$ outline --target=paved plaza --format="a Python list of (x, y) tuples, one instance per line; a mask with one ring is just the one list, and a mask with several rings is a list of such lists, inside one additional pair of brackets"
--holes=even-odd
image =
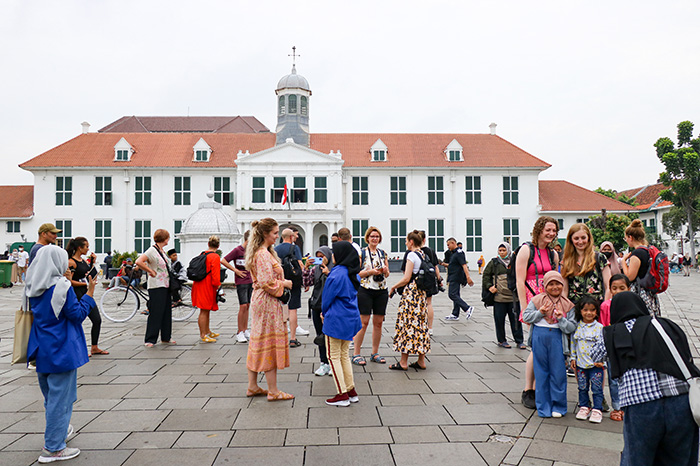
[[(353, 366), (360, 402), (346, 408), (328, 407), (323, 400), (335, 394), (332, 378), (313, 376), (319, 363), (312, 337), (298, 337), (303, 346), (290, 350), (291, 366), (279, 373), (279, 388), (297, 396), (293, 402), (268, 403), (265, 398), (246, 398), (246, 344), (235, 344), (237, 300), (231, 291), (221, 310), (212, 314), (212, 329), (222, 335), (216, 344), (199, 344), (196, 317), (172, 327), (178, 346), (143, 347), (146, 317), (139, 314), (123, 325), (104, 321), (100, 346), (112, 354), (94, 357), (78, 371), (78, 398), (71, 421), (79, 433), (69, 444), (82, 450), (81, 455), (67, 464), (110, 465), (230, 465), (234, 464), (305, 465), (514, 465), (539, 466), (577, 464), (602, 466), (618, 464), (622, 441), (622, 424), (610, 420), (606, 414), (601, 425), (573, 419), (577, 393), (573, 377), (568, 380), (569, 413), (564, 418), (543, 420), (520, 404), (527, 351), (496, 347), (492, 310), (482, 307), (479, 280), (473, 288), (463, 288), (463, 295), (476, 309), (471, 321), (443, 322), (452, 305), (444, 292), (435, 299), (436, 317), (428, 370), (390, 371), (387, 366), (397, 359), (390, 346), (398, 301), (396, 296), (390, 303), (380, 353), (387, 358), (387, 365), (368, 362), (365, 368)], [(43, 401), (35, 373), (20, 365), (10, 365), (13, 342), (13, 323), (22, 287), (0, 290), (0, 465), (21, 466), (34, 464), (43, 445), (44, 416)], [(674, 274), (669, 291), (662, 296), (663, 312), (686, 330), (697, 358), (699, 344), (700, 312), (695, 304), (700, 296), (700, 274), (687, 278)], [(300, 323), (305, 328), (312, 327), (304, 311)], [(362, 354), (369, 357), (368, 332)], [(92, 324), (86, 319), (86, 334)]]

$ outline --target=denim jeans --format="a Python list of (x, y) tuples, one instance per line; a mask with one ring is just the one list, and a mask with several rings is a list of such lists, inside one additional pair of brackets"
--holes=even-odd
[(629, 406), (622, 408), (625, 414), (623, 427), (624, 445), (620, 466), (698, 466), (698, 452), (699, 432), (698, 427), (695, 423), (689, 405), (688, 395), (684, 394)]
[(44, 405), (46, 422), (44, 448), (51, 452), (62, 451), (66, 446), (65, 442), (72, 414), (73, 404), (77, 399), (77, 368), (71, 371), (60, 373), (37, 373), (39, 385), (45, 400)]
[(617, 380), (612, 378), (608, 369), (608, 375), (609, 389), (611, 397), (611, 405), (613, 410), (620, 410), (619, 399), (619, 384)]
[(535, 397), (537, 411), (539, 416), (545, 418), (551, 417), (553, 411), (564, 415), (567, 411), (567, 400), (566, 396), (567, 382), (565, 359), (562, 344), (562, 333), (560, 329), (532, 325), (532, 349), (536, 386)]
[(452, 314), (455, 316), (459, 316), (460, 312), (460, 309), (466, 312), (469, 306), (460, 296), (461, 288), (461, 284), (458, 282), (449, 282), (448, 289), (448, 295), (449, 299), (453, 301), (453, 309)]
[(580, 407), (590, 407), (589, 394), (589, 386), (593, 396), (593, 409), (602, 410), (603, 396), (603, 385), (604, 369), (602, 368), (595, 367), (584, 369), (577, 367), (576, 374), (578, 384), (579, 404)]
[(516, 344), (520, 344), (523, 343), (523, 334), (522, 325), (519, 320), (519, 316), (515, 314), (514, 303), (512, 302), (503, 303), (499, 302), (494, 302), (494, 317), (497, 340), (499, 343), (506, 342), (505, 321), (507, 315), (509, 321), (513, 338)]

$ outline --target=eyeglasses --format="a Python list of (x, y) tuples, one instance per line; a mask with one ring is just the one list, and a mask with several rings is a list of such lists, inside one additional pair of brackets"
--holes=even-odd
[(377, 235), (370, 235), (369, 238), (373, 238), (378, 239), (381, 237)]

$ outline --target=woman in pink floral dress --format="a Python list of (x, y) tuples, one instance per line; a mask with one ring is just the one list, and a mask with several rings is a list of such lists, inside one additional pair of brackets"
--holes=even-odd
[[(277, 370), (289, 367), (289, 350), (286, 325), (283, 319), (282, 304), (277, 298), (283, 294), (284, 288), (292, 288), (292, 281), (284, 279), (284, 275), (278, 258), (272, 247), (278, 238), (279, 226), (274, 219), (266, 218), (251, 224), (251, 235), (246, 250), (246, 269), (250, 271), (253, 279), (253, 292), (250, 305), (251, 321), (251, 331), (247, 355), (248, 383), (247, 397), (267, 395), (268, 401), (289, 400), (295, 397), (279, 390), (277, 386)], [(268, 389), (266, 390), (258, 386), (258, 375), (264, 371)]]

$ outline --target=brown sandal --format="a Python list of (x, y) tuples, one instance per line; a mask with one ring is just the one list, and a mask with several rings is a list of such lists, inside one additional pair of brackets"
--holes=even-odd
[(267, 390), (260, 387), (259, 386), (256, 390), (252, 390), (248, 389), (246, 393), (247, 398), (248, 397), (252, 397), (265, 395), (269, 394)]
[(617, 422), (623, 421), (624, 417), (624, 415), (623, 411), (619, 410), (613, 410), (610, 415), (610, 419), (614, 421), (619, 421)]
[(270, 401), (281, 401), (290, 400), (294, 399), (294, 395), (289, 394), (282, 391), (279, 391), (278, 393), (274, 395), (270, 393), (267, 394), (267, 400)]

